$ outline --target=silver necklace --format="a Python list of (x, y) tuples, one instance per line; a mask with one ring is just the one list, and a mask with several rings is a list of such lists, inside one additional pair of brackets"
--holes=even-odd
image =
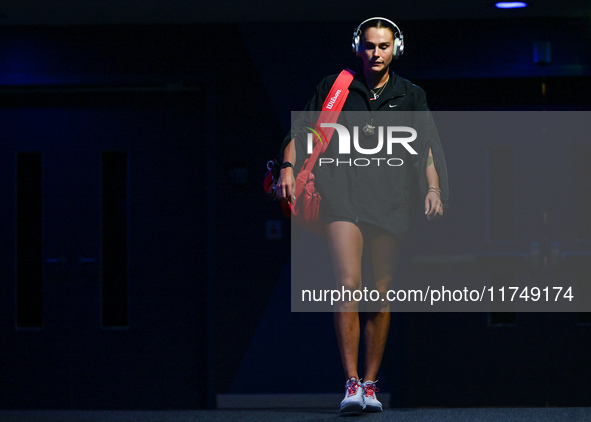
[(375, 126), (373, 126), (373, 118), (372, 118), (370, 123), (366, 124), (362, 129), (364, 133), (366, 136), (370, 136), (374, 135), (375, 131)]
[(373, 99), (369, 99), (371, 100), (375, 100), (378, 99), (380, 95), (381, 95), (389, 81), (390, 77), (388, 74), (388, 78), (386, 82), (380, 87), (375, 90), (373, 89), (370, 90), (373, 95)]

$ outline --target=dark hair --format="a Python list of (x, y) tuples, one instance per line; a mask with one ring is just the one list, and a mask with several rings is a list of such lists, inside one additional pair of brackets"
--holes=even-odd
[(367, 28), (375, 28), (379, 29), (384, 28), (390, 29), (393, 35), (393, 38), (399, 38), (398, 30), (389, 22), (381, 19), (373, 19), (363, 24), (360, 28), (360, 36), (363, 36)]

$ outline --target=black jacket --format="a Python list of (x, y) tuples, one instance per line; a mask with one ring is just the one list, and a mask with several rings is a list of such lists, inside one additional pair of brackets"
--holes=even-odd
[[(417, 212), (417, 204), (423, 204), (428, 190), (426, 167), (429, 147), (433, 153), (435, 166), (439, 177), (444, 213), (448, 210), (448, 181), (444, 155), (437, 131), (428, 107), (424, 90), (391, 72), (389, 82), (377, 101), (370, 101), (370, 93), (360, 75), (356, 75), (349, 88), (349, 93), (338, 122), (349, 127), (359, 126), (359, 145), (363, 148), (374, 148), (377, 144), (377, 134), (365, 136), (361, 129), (368, 124), (375, 126), (392, 125), (392, 117), (402, 125), (415, 128), (419, 135), (410, 145), (419, 155), (412, 155), (400, 144), (393, 144), (392, 154), (385, 154), (385, 147), (378, 157), (359, 154), (352, 145), (350, 156), (339, 155), (339, 145), (338, 136), (335, 132), (327, 149), (321, 156), (325, 158), (324, 163), (317, 162), (313, 172), (316, 179), (316, 186), (322, 197), (322, 211), (325, 218), (346, 220), (378, 226), (402, 239), (406, 239)], [(283, 142), (282, 151), (292, 138), (296, 138), (296, 159), (295, 172), (299, 171), (307, 154), (307, 130), (303, 129), (304, 122), (317, 122), (319, 112), (338, 75), (331, 75), (321, 81), (310, 101), (294, 123), (292, 129)], [(390, 162), (395, 164), (403, 162), (402, 166), (385, 166), (386, 159), (391, 157), (398, 159)], [(328, 163), (330, 157), (336, 161), (340, 156), (342, 164)]]

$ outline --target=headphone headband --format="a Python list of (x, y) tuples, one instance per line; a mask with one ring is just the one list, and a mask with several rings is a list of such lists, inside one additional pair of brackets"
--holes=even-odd
[(360, 23), (354, 32), (353, 37), (352, 46), (353, 50), (356, 54), (360, 54), (361, 44), (360, 46), (361, 30), (362, 26), (368, 22), (375, 20), (380, 20), (384, 21), (388, 23), (397, 30), (397, 33), (394, 33), (394, 57), (397, 58), (403, 54), (404, 50), (404, 44), (402, 31), (400, 29), (394, 22), (386, 18), (382, 17), (373, 17), (368, 19), (367, 19)]

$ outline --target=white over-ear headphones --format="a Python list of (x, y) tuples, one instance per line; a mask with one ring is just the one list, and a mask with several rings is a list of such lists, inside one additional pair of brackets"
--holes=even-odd
[(361, 29), (364, 24), (370, 21), (375, 20), (380, 20), (384, 21), (388, 23), (398, 31), (394, 33), (394, 43), (393, 56), (396, 58), (400, 57), (404, 51), (404, 45), (403, 36), (402, 32), (396, 24), (390, 20), (382, 17), (372, 17), (360, 23), (358, 27), (354, 31), (352, 42), (352, 47), (353, 51), (357, 54), (361, 54)]

